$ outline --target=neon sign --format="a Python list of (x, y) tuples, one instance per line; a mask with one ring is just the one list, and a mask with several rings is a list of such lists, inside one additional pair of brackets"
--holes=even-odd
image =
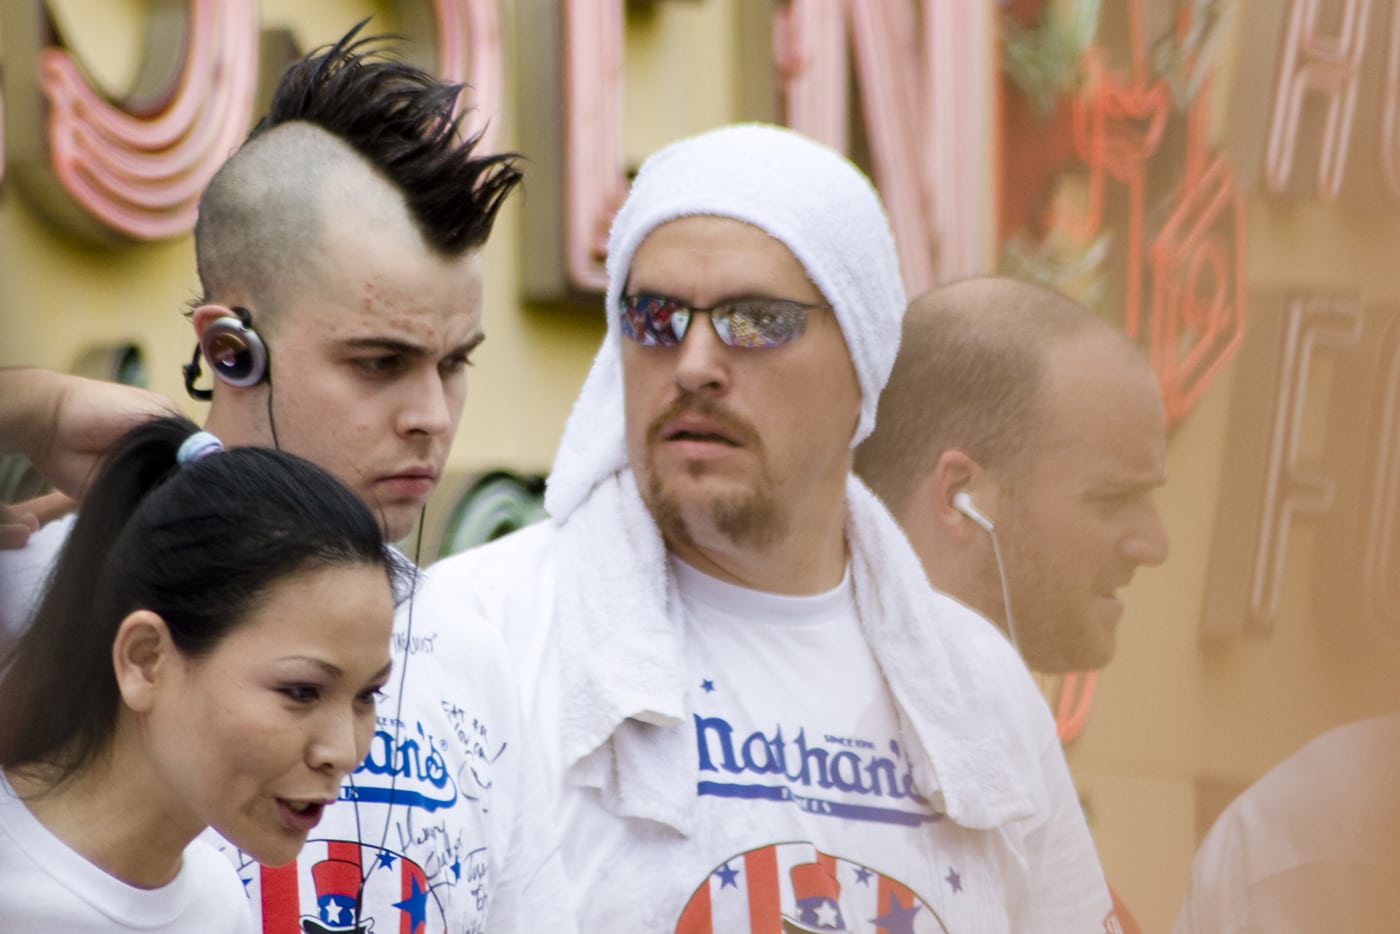
[[(198, 199), (209, 179), (249, 130), (259, 79), (260, 33), (256, 0), (164, 0), (148, 17), (143, 72), (129, 98), (115, 102), (92, 85), (73, 53), (55, 42), (45, 6), (37, 1), (3, 5), (7, 90), (4, 106), (6, 152), (0, 170), (28, 192), (51, 219), (81, 235), (103, 239), (115, 234), (138, 240), (164, 239), (188, 232), (193, 226)], [(474, 109), (463, 122), (467, 132), (482, 132), (486, 148), (493, 145), (500, 108), (502, 56), (495, 0), (422, 0), (422, 4), (406, 4), (401, 16), (408, 22), (419, 7), (432, 14), (426, 37), (409, 32), (408, 50), (432, 44), (436, 61), (424, 64), (449, 80), (470, 82), (471, 90), (461, 103)], [(178, 34), (177, 67), (167, 70), (172, 32)]]

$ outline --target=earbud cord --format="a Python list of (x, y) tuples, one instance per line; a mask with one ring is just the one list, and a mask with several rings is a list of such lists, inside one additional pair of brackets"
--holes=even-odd
[[(394, 735), (388, 754), (390, 773), (389, 793), (387, 798), (383, 831), (378, 849), (384, 851), (390, 828), (395, 797), (398, 769), (394, 760), (399, 747), (406, 679), (412, 647), (412, 633), (417, 585), (419, 580), (426, 504), (421, 510), (416, 532), (402, 654), (393, 723)], [(357, 928), (360, 924), (365, 890), (370, 874), (380, 865), (377, 859), (367, 868), (362, 867), (362, 879), (356, 896), (354, 924)], [(363, 840), (358, 803), (358, 795), (354, 795), (356, 838)], [(353, 773), (346, 779), (354, 789)]]
[(266, 410), (272, 439), (274, 448), (280, 451), (281, 449), (275, 422), (273, 402), (273, 384), (270, 371), (270, 360), (268, 360), (265, 380), (268, 386), (267, 401)]
[(993, 545), (994, 556), (998, 571), (1002, 592), (1004, 613), (1008, 637), (1013, 647), (1019, 654), (1019, 649), (1010, 600), (1008, 582), (999, 544), (999, 540), (994, 528), (987, 529)]
[[(414, 608), (422, 550), (424, 517), (426, 510), (426, 505), (420, 512), (415, 545), (410, 584), (404, 642), (403, 661), (399, 668), (399, 680), (394, 721), (394, 738), (389, 752), (390, 782), (383, 833), (378, 848), (383, 851), (388, 838), (395, 795), (398, 770), (395, 766), (394, 757), (399, 746), (403, 699), (410, 651)], [(281, 450), (276, 427), (273, 400), (273, 387), (269, 360), (267, 366), (268, 393), (266, 410), (274, 447)], [(355, 924), (359, 926), (365, 888), (369, 875), (379, 865), (377, 860), (363, 872), (355, 904)], [(353, 773), (345, 778), (351, 789), (351, 799), (354, 809), (357, 840), (364, 840), (358, 804), (360, 798), (355, 792)]]

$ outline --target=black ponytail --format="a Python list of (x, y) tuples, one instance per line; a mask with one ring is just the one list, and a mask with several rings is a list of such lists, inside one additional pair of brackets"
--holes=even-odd
[(273, 583), (312, 569), (366, 565), (383, 567), (394, 584), (397, 562), (383, 544), (379, 524), (357, 497), (322, 469), (285, 451), (240, 447), (179, 466), (176, 457), (181, 444), (199, 429), (186, 418), (169, 417), (147, 422), (128, 433), (113, 452), (88, 493), (32, 623), (0, 664), (0, 767), (41, 762), (54, 768), (53, 785), (79, 771), (104, 749), (115, 726), (119, 700), (111, 654), (117, 628), (129, 613), (142, 608), (162, 616), (178, 649), (192, 658), (208, 653), (255, 608)]

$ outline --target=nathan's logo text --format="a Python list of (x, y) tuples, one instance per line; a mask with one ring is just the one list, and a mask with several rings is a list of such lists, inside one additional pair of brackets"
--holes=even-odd
[[(806, 811), (853, 819), (914, 825), (939, 818), (915, 787), (909, 764), (903, 760), (897, 742), (890, 740), (891, 757), (874, 754), (874, 744), (832, 737), (834, 749), (819, 741), (809, 742), (803, 729), (790, 741), (785, 740), (780, 726), (770, 735), (757, 731), (741, 737), (724, 718), (695, 716), (698, 764), (702, 776), (697, 793), (710, 796), (769, 799), (790, 802)], [(742, 783), (704, 779), (703, 772), (754, 777), (762, 782)], [(892, 802), (908, 802), (912, 810), (869, 804), (851, 796), (887, 799)], [(845, 795), (839, 799), (815, 796), (817, 791), (834, 791)]]
[(418, 722), (415, 732), (404, 737), (400, 731), (377, 730), (371, 742), (369, 753), (340, 791), (343, 800), (390, 802), (431, 811), (452, 806), (457, 800), (457, 788), (452, 780), (442, 751), (445, 741), (434, 738)]

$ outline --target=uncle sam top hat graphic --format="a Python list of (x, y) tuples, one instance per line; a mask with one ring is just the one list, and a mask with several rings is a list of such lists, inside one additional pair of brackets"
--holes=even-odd
[(783, 915), (783, 934), (828, 934), (848, 931), (840, 911), (840, 885), (831, 870), (819, 862), (797, 864), (790, 869), (793, 893), (796, 901), (796, 917)]
[(373, 926), (372, 918), (363, 924), (356, 923), (357, 903), (362, 881), (359, 864), (341, 859), (327, 859), (313, 865), (311, 870), (317, 895), (319, 918), (304, 916), (301, 920), (301, 927), (305, 934), (367, 934)]

